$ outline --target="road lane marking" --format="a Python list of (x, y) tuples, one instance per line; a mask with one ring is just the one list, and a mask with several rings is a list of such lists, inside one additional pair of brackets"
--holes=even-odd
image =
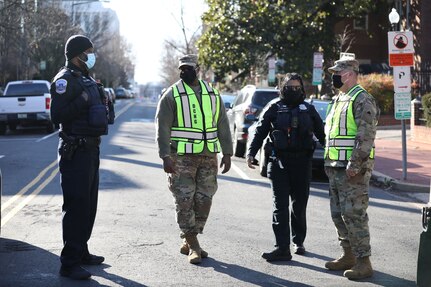
[(231, 168), (243, 179), (247, 180), (251, 180), (251, 178), (237, 166), (233, 163), (231, 163)]
[(37, 140), (36, 141), (36, 142), (40, 142), (51, 137), (51, 136), (55, 135), (59, 133), (59, 131), (56, 131), (52, 133), (41, 138)]
[(132, 102), (130, 103), (124, 107), (117, 113), (116, 114), (116, 118), (117, 118), (126, 111), (133, 105), (135, 104)]
[(42, 191), (53, 179), (57, 174), (59, 171), (57, 167), (56, 169), (52, 171), (49, 177), (43, 181), (39, 187), (38, 187), (21, 202), (16, 206), (8, 213), (6, 215), (1, 221), (1, 227), (2, 227), (15, 215)]
[[(235, 171), (242, 179), (251, 181), (260, 182), (268, 182), (270, 181), (266, 178), (261, 178), (257, 179), (255, 178), (251, 178), (236, 165), (235, 164), (235, 163), (231, 161), (231, 169)], [(218, 155), (220, 159), (222, 158), (222, 154), (220, 152)], [(245, 165), (247, 164), (245, 163), (244, 163)]]
[(3, 158), (4, 156), (5, 155), (0, 155), (0, 158)]
[(5, 209), (14, 202), (21, 197), (21, 195), (25, 193), (36, 184), (40, 181), (40, 180), (53, 166), (57, 164), (57, 160), (56, 160), (52, 162), (52, 163), (39, 173), (39, 175), (35, 178), (28, 184), (23, 188), (15, 195), (1, 206), (1, 211), (3, 211)]

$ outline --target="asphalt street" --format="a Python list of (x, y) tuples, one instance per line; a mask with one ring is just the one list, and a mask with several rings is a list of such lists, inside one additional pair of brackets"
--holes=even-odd
[(106, 257), (104, 264), (87, 268), (93, 275), (90, 281), (76, 282), (59, 276), (59, 254), (62, 248), (61, 229), (61, 210), (62, 198), (56, 161), (57, 133), (47, 136), (40, 130), (19, 130), (0, 137), (0, 166), (3, 176), (2, 216), (0, 246), (0, 287), (103, 286), (337, 286), (415, 286), (419, 239), (421, 231), (421, 204), (409, 198), (371, 186), (369, 208), (372, 254), (371, 260), (375, 271), (374, 277), (357, 282), (343, 278), (342, 272), (332, 272), (324, 269), (324, 263), (340, 255), (335, 229), (330, 218), (327, 181), (321, 176), (314, 176), (308, 210), (308, 233), (305, 245), (307, 252), (305, 256), (294, 255), (292, 262), (270, 264), (261, 258), (261, 253), (272, 249), (274, 243), (271, 222), (272, 197), (268, 180), (259, 176), (258, 171), (247, 169), (244, 159), (234, 158), (231, 171), (224, 175), (219, 174), (219, 185), (204, 234), (199, 236), (201, 244), (210, 254), (200, 265), (192, 265), (179, 253), (180, 239), (175, 217), (175, 208), (157, 152), (154, 127), (155, 103), (138, 100), (122, 100), (116, 104), (118, 118), (104, 139), (101, 148), (100, 188), (98, 212), (92, 237), (89, 242), (90, 252)]

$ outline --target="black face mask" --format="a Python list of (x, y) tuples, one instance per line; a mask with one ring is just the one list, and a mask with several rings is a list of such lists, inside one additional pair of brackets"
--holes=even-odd
[(194, 69), (185, 69), (180, 71), (180, 77), (186, 84), (190, 85), (194, 82), (197, 77), (196, 70)]
[(298, 106), (303, 100), (304, 98), (302, 91), (286, 90), (285, 90), (280, 94), (280, 98), (283, 102), (284, 103), (289, 106), (294, 107)]
[(333, 74), (332, 77), (332, 82), (334, 87), (338, 89), (342, 87), (344, 84), (341, 79), (343, 77), (340, 75)]

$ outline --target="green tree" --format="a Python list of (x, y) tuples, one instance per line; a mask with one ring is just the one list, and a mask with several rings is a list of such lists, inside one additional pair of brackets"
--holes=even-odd
[(293, 0), (289, 1), (275, 0), (206, 0), (209, 10), (203, 15), (204, 31), (198, 43), (200, 55), (205, 64), (214, 70), (218, 78), (223, 78), (229, 71), (247, 75), (251, 72), (266, 73), (266, 61), (269, 56), (274, 56), (285, 61), (284, 71), (298, 71), (307, 77), (311, 77), (312, 53), (320, 49), (324, 51), (325, 59), (334, 59), (340, 51), (339, 39), (334, 34), (334, 24), (343, 17), (353, 17), (372, 11), (379, 1), (367, 0)]

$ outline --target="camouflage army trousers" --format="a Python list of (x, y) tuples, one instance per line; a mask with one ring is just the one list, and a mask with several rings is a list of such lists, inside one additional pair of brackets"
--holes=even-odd
[(192, 155), (187, 154), (181, 156), (175, 155), (171, 156), (175, 164), (176, 174), (168, 174), (169, 188), (173, 195), (176, 208), (176, 219), (181, 231), (180, 235), (182, 239), (187, 235), (202, 233), (209, 214), (212, 203), (212, 199), (217, 189), (217, 176), (218, 168), (216, 155), (212, 156)]
[(367, 210), (369, 201), (368, 191), (369, 187), (369, 183), (371, 176), (371, 170), (368, 169), (352, 178), (347, 178), (345, 168), (325, 167), (325, 171), (329, 179), (329, 186), (330, 206), (331, 216), (336, 228), (341, 247), (351, 247), (354, 254), (358, 257), (370, 256), (371, 252)]

